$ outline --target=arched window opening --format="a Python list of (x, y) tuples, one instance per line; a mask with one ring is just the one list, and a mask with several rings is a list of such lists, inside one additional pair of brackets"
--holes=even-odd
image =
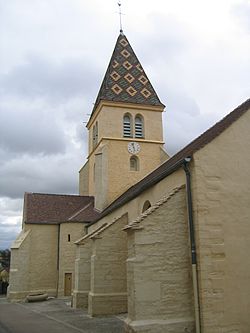
[(136, 115), (135, 120), (135, 137), (138, 138), (143, 138), (144, 136), (143, 120), (141, 116), (140, 115)]
[(98, 122), (96, 122), (95, 128), (96, 126), (95, 131), (95, 143), (97, 146), (98, 140)]
[(96, 130), (96, 126), (94, 124), (92, 134), (92, 140), (93, 146), (94, 148), (96, 144), (95, 143), (95, 139), (96, 135), (95, 137)]
[(151, 205), (150, 201), (147, 200), (147, 202), (146, 200), (143, 206), (142, 213), (144, 212), (151, 207)]
[(97, 123), (93, 126), (92, 139), (93, 143), (93, 147), (95, 147), (97, 145), (98, 141), (98, 122), (95, 122)]
[(139, 161), (138, 157), (134, 156), (133, 155), (130, 159), (130, 170), (133, 171), (139, 171)]
[(125, 114), (127, 115), (124, 115), (123, 120), (123, 137), (132, 137), (132, 132), (131, 128), (132, 130), (131, 121), (131, 116), (129, 114)]

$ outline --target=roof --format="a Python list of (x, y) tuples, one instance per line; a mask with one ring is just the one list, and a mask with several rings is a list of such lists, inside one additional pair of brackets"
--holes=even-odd
[(92, 112), (92, 116), (101, 100), (110, 101), (132, 103), (157, 106), (164, 106), (160, 101), (144, 70), (141, 65), (126, 36), (122, 32), (118, 37), (112, 56), (103, 80)]
[(51, 194), (31, 193), (25, 193), (24, 204), (24, 222), (34, 224), (59, 224), (63, 222), (85, 222), (89, 223), (97, 218), (98, 214), (94, 209), (94, 197), (90, 196), (66, 195)]
[(130, 188), (114, 201), (105, 209), (100, 214), (96, 220), (90, 224), (93, 224), (116, 209), (133, 199), (144, 191), (148, 189), (160, 181), (179, 168), (187, 157), (191, 157), (194, 153), (202, 148), (213, 140), (217, 137), (245, 113), (250, 109), (250, 99), (248, 99), (225, 117), (181, 150), (140, 181)]

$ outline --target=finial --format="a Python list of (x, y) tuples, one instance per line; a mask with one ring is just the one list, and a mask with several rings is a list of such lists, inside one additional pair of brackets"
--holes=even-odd
[(121, 0), (119, 0), (117, 4), (118, 4), (119, 8), (119, 12), (120, 22), (120, 33), (123, 34), (122, 24), (122, 20), (121, 16), (122, 18), (121, 5)]

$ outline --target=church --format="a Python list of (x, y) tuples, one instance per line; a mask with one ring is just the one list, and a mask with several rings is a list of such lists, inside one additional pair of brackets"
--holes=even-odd
[(250, 326), (250, 263), (248, 257), (250, 237), (250, 156), (249, 152), (250, 132), (250, 100), (246, 101), (171, 158), (164, 149), (162, 115), (165, 106), (160, 100), (127, 38), (121, 30), (87, 125), (89, 136), (87, 161), (79, 172), (79, 195), (63, 195), (32, 193), (25, 193), (24, 200), (22, 231), (11, 247), (10, 283), (7, 297), (12, 301), (24, 300), (29, 294), (42, 292), (55, 297), (72, 296), (72, 305), (76, 308), (86, 308), (91, 316), (127, 313), (124, 332), (131, 333), (173, 333), (188, 332), (217, 333), (221, 332), (248, 333)]

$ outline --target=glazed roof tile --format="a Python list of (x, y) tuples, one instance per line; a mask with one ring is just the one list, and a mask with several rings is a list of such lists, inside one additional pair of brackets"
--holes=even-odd
[(92, 113), (94, 113), (101, 100), (107, 101), (122, 102), (158, 106), (164, 106), (160, 101), (156, 93), (145, 72), (125, 35), (121, 33), (118, 38), (109, 64), (98, 94)]

